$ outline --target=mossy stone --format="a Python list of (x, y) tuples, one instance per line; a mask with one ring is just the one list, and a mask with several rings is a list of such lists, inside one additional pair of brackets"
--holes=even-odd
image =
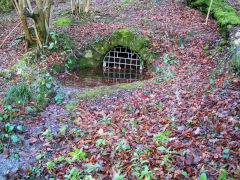
[(231, 62), (232, 67), (239, 72), (240, 72), (240, 46), (236, 48), (233, 54), (233, 56)]
[(149, 38), (147, 38), (137, 37), (132, 43), (131, 48), (133, 51), (138, 52), (143, 48), (146, 46), (149, 46), (150, 41)]
[(134, 39), (135, 36), (134, 33), (126, 29), (122, 29), (115, 31), (112, 35), (110, 39), (110, 45), (114, 47), (117, 46), (121, 46), (130, 47), (131, 43)]
[[(115, 47), (120, 46), (129, 48), (136, 53), (138, 53), (141, 57), (140, 61), (145, 61), (145, 57), (146, 57), (148, 56), (148, 52), (150, 41), (148, 37), (142, 37), (138, 35), (136, 35), (131, 31), (127, 29), (121, 29), (114, 31), (110, 37), (108, 36), (105, 37), (100, 40), (95, 41), (91, 43), (91, 44), (87, 46), (83, 56), (79, 59), (79, 63), (78, 64), (80, 68), (90, 67), (94, 67), (99, 66), (102, 62), (102, 60), (104, 57), (108, 52), (109, 51)], [(154, 57), (149, 55), (148, 59), (149, 58)]]

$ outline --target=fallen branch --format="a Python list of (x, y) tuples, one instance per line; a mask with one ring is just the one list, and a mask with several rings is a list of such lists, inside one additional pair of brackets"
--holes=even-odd
[(21, 23), (21, 21), (18, 25), (17, 23), (17, 26), (12, 29), (11, 31), (6, 37), (3, 41), (1, 45), (0, 44), (0, 49), (2, 47), (8, 38), (11, 34)]
[(213, 1), (214, 0), (211, 0), (210, 4), (207, 15), (206, 20), (205, 24), (206, 23), (207, 26), (208, 21), (211, 8)]

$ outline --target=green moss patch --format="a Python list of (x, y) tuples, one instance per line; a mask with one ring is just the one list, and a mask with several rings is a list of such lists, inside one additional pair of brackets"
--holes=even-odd
[(67, 18), (64, 17), (60, 18), (56, 20), (53, 21), (53, 24), (61, 26), (66, 26), (70, 24), (71, 24), (72, 21), (71, 18)]
[[(236, 9), (235, 9), (230, 5), (228, 1), (224, 0), (213, 0), (213, 2), (212, 7), (210, 12), (213, 16), (218, 22), (221, 27), (231, 24), (231, 25), (235, 25), (240, 24), (240, 19), (237, 13)], [(195, 7), (206, 13), (208, 12), (208, 10), (211, 0), (185, 0), (186, 2), (194, 7)]]
[(123, 83), (114, 85), (109, 87), (105, 86), (98, 87), (90, 90), (88, 89), (81, 92), (72, 92), (71, 95), (72, 96), (78, 99), (82, 99), (95, 97), (101, 95), (101, 96), (106, 95), (113, 93), (118, 90), (129, 89), (140, 88), (144, 88), (145, 86), (145, 82), (141, 81), (136, 81), (138, 82), (128, 83)]
[(144, 88), (145, 87), (145, 83), (142, 81), (139, 81), (131, 83), (126, 83), (116, 84), (114, 87), (118, 89), (132, 89), (141, 87)]

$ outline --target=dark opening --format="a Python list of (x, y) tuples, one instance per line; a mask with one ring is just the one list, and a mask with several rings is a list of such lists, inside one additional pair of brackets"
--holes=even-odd
[(136, 53), (130, 50), (129, 48), (125, 47), (115, 47), (106, 54), (103, 61), (103, 68), (123, 69), (136, 70), (142, 70), (143, 68), (141, 65), (140, 60), (140, 56)]

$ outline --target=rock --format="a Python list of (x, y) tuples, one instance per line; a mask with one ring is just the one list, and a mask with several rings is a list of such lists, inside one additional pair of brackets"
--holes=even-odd
[(97, 16), (96, 14), (95, 19), (100, 19), (102, 17), (98, 15)]
[(230, 36), (232, 43), (233, 49), (234, 47), (233, 54), (231, 61), (231, 65), (236, 69), (239, 70), (240, 68), (240, 25), (236, 26), (234, 26), (232, 32), (231, 30)]
[(194, 135), (199, 135), (201, 133), (201, 129), (198, 127), (194, 132), (193, 131)]

